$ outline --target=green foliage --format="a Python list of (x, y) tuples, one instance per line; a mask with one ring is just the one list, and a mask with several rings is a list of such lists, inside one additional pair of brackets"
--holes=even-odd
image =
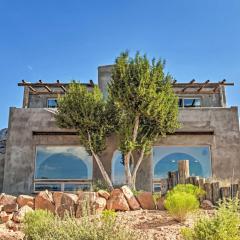
[(155, 192), (152, 194), (155, 205), (157, 205), (158, 200), (161, 198), (161, 192), (159, 193)]
[(98, 180), (93, 181), (93, 191), (96, 192), (100, 190), (102, 190), (109, 191), (109, 187), (107, 183), (105, 183), (107, 182), (101, 179), (96, 179)]
[(237, 199), (232, 200), (228, 199), (219, 204), (219, 208), (215, 216), (211, 217), (212, 218), (207, 217), (203, 217), (198, 220), (192, 229), (186, 228), (182, 230), (182, 234), (185, 240), (240, 240), (240, 223), (239, 204), (239, 200)]
[(198, 187), (191, 184), (179, 184), (175, 186), (172, 191), (169, 192), (169, 194), (174, 193), (181, 193), (183, 192), (191, 194), (197, 197), (198, 198), (204, 195), (205, 195), (205, 191)]
[(41, 210), (35, 210), (37, 211), (27, 213), (24, 218), (24, 233), (28, 236), (27, 239), (32, 240), (38, 240), (45, 239), (45, 232), (49, 230), (49, 228), (54, 221), (54, 215), (51, 213), (47, 211)]
[[(116, 115), (118, 124), (117, 125), (120, 138), (120, 150), (124, 153), (144, 147), (146, 151), (150, 149), (151, 143), (159, 137), (173, 132), (179, 127), (178, 118), (178, 100), (172, 88), (172, 77), (169, 75), (165, 75), (163, 71), (165, 63), (161, 60), (155, 61), (155, 59), (149, 61), (145, 54), (143, 57), (138, 52), (134, 58), (130, 58), (128, 53), (124, 52), (117, 58), (113, 69), (112, 80), (109, 85), (109, 100), (119, 114)], [(135, 140), (133, 134), (137, 123), (137, 135)]]
[(143, 239), (141, 235), (136, 231), (131, 231), (128, 227), (121, 224), (117, 221), (116, 215), (117, 214), (109, 211), (104, 212), (101, 216), (91, 217), (87, 216), (80, 219), (76, 219), (66, 215), (64, 219), (61, 219), (36, 210), (35, 212), (26, 215), (26, 219), (24, 223), (24, 231), (26, 235), (27, 240), (82, 240), (132, 240)]
[(92, 149), (96, 153), (102, 152), (105, 148), (105, 144), (106, 136), (112, 131), (113, 127), (108, 113), (111, 112), (110, 108), (104, 100), (103, 96), (101, 92), (98, 87), (94, 87), (92, 91), (89, 91), (86, 86), (84, 86), (79, 83), (74, 82), (70, 84), (70, 85), (67, 93), (59, 99), (58, 104), (58, 112), (55, 116), (59, 127), (74, 129), (78, 131), (80, 142), (86, 149), (90, 153)]
[(185, 192), (171, 192), (167, 194), (167, 197), (164, 203), (164, 204), (165, 207), (168, 211), (176, 220), (181, 222), (185, 220), (188, 214), (198, 209), (199, 207), (199, 202), (196, 197), (193, 194)]
[(133, 193), (134, 196), (136, 197), (141, 193), (144, 191), (142, 190), (131, 189)]

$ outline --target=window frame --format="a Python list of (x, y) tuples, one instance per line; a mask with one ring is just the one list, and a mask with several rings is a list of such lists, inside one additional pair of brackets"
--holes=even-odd
[[(58, 106), (58, 98), (57, 97), (53, 98), (55, 97), (49, 97), (51, 98), (47, 98), (47, 108), (54, 109), (56, 109)], [(49, 100), (56, 100), (57, 104), (57, 106), (55, 107), (49, 107)]]
[[(180, 105), (177, 106), (181, 109), (184, 108), (184, 109), (187, 108), (185, 109), (192, 108), (190, 109), (195, 108), (201, 108), (202, 106), (202, 97), (196, 97), (192, 96), (194, 97), (188, 96), (186, 97), (182, 96), (178, 96), (179, 101), (181, 98), (182, 102), (182, 106), (178, 106)], [(184, 105), (184, 100), (187, 99), (199, 99), (200, 101), (200, 106), (186, 107)]]
[[(93, 156), (91, 156), (92, 168), (91, 174), (91, 178), (87, 179), (42, 179), (36, 178), (36, 174), (37, 158), (37, 148), (40, 147), (84, 147), (80, 145), (51, 145), (37, 144), (39, 145), (35, 145), (35, 149), (34, 154), (35, 154), (34, 161), (34, 165), (33, 184), (33, 193), (37, 193), (40, 191), (36, 191), (35, 188), (35, 184), (60, 184), (61, 186), (61, 191), (66, 192), (71, 192), (69, 191), (64, 191), (65, 185), (66, 184), (89, 184), (90, 186), (90, 190), (92, 190), (93, 182)], [(75, 191), (70, 191), (73, 192)]]

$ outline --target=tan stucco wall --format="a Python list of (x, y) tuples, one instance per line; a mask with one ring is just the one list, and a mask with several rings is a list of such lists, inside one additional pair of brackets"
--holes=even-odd
[[(40, 132), (53, 132), (60, 131), (65, 132), (65, 130), (57, 128), (55, 122), (54, 115), (45, 109), (36, 108), (32, 109), (21, 109), (13, 108), (10, 110), (9, 133), (7, 143), (7, 148), (4, 171), (3, 191), (7, 193), (31, 193), (33, 190), (33, 185), (35, 150), (36, 145), (78, 145), (78, 140), (77, 136), (68, 136), (64, 135), (54, 136), (33, 136), (33, 131)], [(183, 145), (187, 146), (198, 145), (209, 145), (211, 148), (213, 174), (221, 178), (230, 178), (234, 168), (235, 176), (240, 178), (240, 153), (239, 126), (237, 108), (214, 108), (184, 109), (180, 110), (179, 118), (182, 124), (182, 128), (178, 131), (193, 132), (214, 131), (214, 135), (199, 134), (191, 135), (172, 135), (158, 141), (155, 145)], [(150, 154), (140, 167), (137, 180), (137, 188), (145, 190), (152, 190), (152, 160)], [(107, 140), (107, 148), (102, 154), (101, 158), (106, 169), (111, 175), (111, 162), (113, 154), (117, 147), (116, 138), (113, 136)], [(96, 179), (102, 177), (95, 163), (93, 169), (93, 178)]]

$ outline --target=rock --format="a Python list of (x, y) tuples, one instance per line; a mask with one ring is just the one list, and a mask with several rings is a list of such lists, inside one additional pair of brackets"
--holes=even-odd
[(3, 210), (8, 213), (12, 213), (18, 211), (18, 204), (16, 203), (12, 203), (14, 204), (8, 204), (4, 205)]
[(55, 210), (57, 210), (61, 205), (61, 201), (63, 193), (64, 192), (54, 192), (53, 195), (53, 199), (55, 206)]
[(127, 201), (124, 196), (123, 192), (119, 189), (115, 189), (111, 192), (110, 197), (107, 201), (107, 209), (111, 210), (122, 211), (129, 211), (130, 209)]
[(139, 210), (140, 208), (140, 206), (133, 193), (129, 187), (125, 185), (126, 186), (122, 186), (121, 189), (124, 195), (127, 200), (128, 204), (130, 208), (130, 209), (135, 210)]
[(16, 197), (11, 195), (9, 195), (2, 193), (0, 196), (0, 205), (4, 205), (4, 206), (8, 204), (15, 204), (16, 202)]
[(69, 213), (71, 216), (75, 216), (76, 209), (76, 205), (78, 200), (78, 196), (74, 194), (68, 193), (63, 193), (61, 199), (61, 204), (56, 210), (57, 214), (61, 217), (62, 217), (67, 213)]
[(93, 206), (95, 213), (100, 213), (106, 208), (107, 200), (105, 198), (101, 197), (97, 197), (96, 201), (93, 203)]
[(0, 205), (0, 212), (4, 210), (3, 209), (4, 205)]
[(7, 223), (6, 221), (6, 226), (9, 230), (10, 229), (14, 231), (18, 231), (20, 229), (20, 225), (15, 223), (11, 220), (10, 219)]
[(153, 197), (151, 192), (142, 192), (138, 194), (137, 199), (140, 204), (140, 206), (144, 209), (151, 210), (155, 210), (156, 208)]
[(107, 201), (109, 199), (110, 195), (107, 191), (103, 190), (99, 190), (98, 193), (99, 196), (105, 198)]
[(157, 199), (157, 209), (160, 210), (165, 210), (164, 201), (165, 201), (165, 197), (159, 197), (161, 198)]
[(27, 205), (28, 206), (34, 209), (34, 197), (27, 195), (20, 195), (16, 198), (18, 199), (16, 200), (19, 206), (19, 208), (20, 208)]
[(35, 211), (30, 207), (27, 205), (26, 205), (22, 207), (17, 211), (19, 212), (15, 212), (13, 215), (13, 218), (12, 218), (14, 222), (15, 222), (19, 223), (23, 221), (24, 217), (26, 214), (26, 213)]
[(2, 211), (0, 214), (0, 218), (2, 223), (5, 223), (12, 219), (13, 214), (7, 214), (6, 212)]
[(211, 201), (207, 200), (203, 200), (201, 204), (201, 208), (205, 210), (213, 210), (214, 208), (214, 206)]
[(80, 191), (77, 193), (79, 201), (81, 202), (82, 200), (86, 200), (90, 202), (91, 203), (95, 202), (97, 197), (98, 197), (98, 193), (94, 192), (86, 192)]
[(51, 211), (49, 212), (55, 213), (55, 207), (52, 194), (53, 193), (49, 192), (46, 190), (47, 191), (42, 191), (38, 193), (38, 194), (35, 198), (35, 209), (41, 209)]

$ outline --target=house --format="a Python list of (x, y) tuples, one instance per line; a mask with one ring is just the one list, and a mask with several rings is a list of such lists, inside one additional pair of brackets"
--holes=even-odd
[[(3, 177), (3, 192), (14, 194), (25, 193), (31, 193), (46, 189), (54, 191), (73, 191), (77, 189), (90, 190), (93, 180), (101, 178), (101, 174), (96, 164), (79, 143), (78, 137), (74, 130), (59, 129), (56, 125), (54, 115), (57, 105), (57, 97), (67, 91), (68, 85), (59, 81), (52, 83), (45, 83), (40, 80), (36, 83), (28, 83), (24, 81), (18, 85), (24, 87), (23, 108), (10, 107), (8, 133), (4, 162)], [(157, 141), (152, 148), (152, 153), (148, 155), (141, 165), (137, 176), (137, 188), (148, 191), (157, 190), (162, 179), (167, 176), (168, 171), (176, 170), (178, 160), (186, 159), (190, 161), (190, 174), (209, 178), (214, 176), (218, 178), (240, 178), (240, 140), (238, 111), (237, 107), (227, 107), (224, 87), (233, 85), (233, 83), (228, 83), (224, 80), (216, 83), (208, 81), (199, 84), (193, 80), (188, 83), (173, 82), (174, 91), (178, 94), (180, 111), (179, 118), (182, 126), (177, 132)], [(121, 153), (117, 150), (116, 137), (111, 135), (107, 141), (107, 148), (102, 154), (101, 159), (114, 184), (119, 185), (124, 183), (124, 172)], [(98, 84), (103, 93), (107, 96), (106, 88), (111, 76), (112, 65), (98, 67)], [(86, 85), (89, 90), (94, 86), (92, 81)]]

